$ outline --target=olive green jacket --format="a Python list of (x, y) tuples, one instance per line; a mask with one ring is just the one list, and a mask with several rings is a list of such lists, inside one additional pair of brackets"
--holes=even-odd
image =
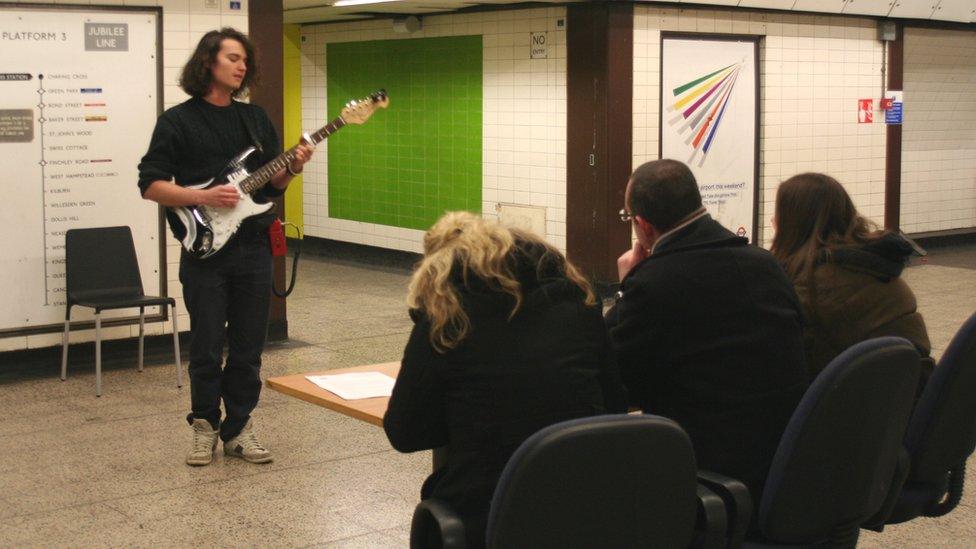
[[(811, 375), (816, 376), (830, 361), (852, 345), (867, 339), (884, 336), (899, 336), (910, 341), (924, 358), (929, 356), (931, 347), (922, 315), (917, 310), (916, 298), (909, 286), (899, 277), (912, 247), (897, 234), (889, 234), (878, 241), (859, 248), (840, 249), (824, 255), (814, 271), (813, 286), (804, 282), (795, 282), (805, 317), (804, 344)], [(922, 378), (927, 379), (928, 372), (922, 372)]]

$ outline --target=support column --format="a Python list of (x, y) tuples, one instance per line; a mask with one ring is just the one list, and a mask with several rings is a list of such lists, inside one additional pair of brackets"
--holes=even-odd
[(633, 29), (633, 4), (629, 2), (594, 2), (567, 6), (567, 251), (570, 258), (588, 277), (598, 282), (616, 282), (616, 258), (630, 246), (630, 225), (620, 222), (617, 213), (624, 204), (623, 196), (632, 166)]
[[(283, 111), (284, 107), (283, 86), (283, 9), (282, 0), (248, 1), (249, 36), (256, 48), (256, 56), (261, 73), (260, 82), (251, 90), (250, 101), (265, 109), (279, 136), (283, 135)], [(269, 341), (288, 340), (286, 300), (272, 295), (270, 311), (268, 337)], [(286, 257), (275, 257), (274, 262), (273, 281), (277, 288), (284, 289), (286, 283), (285, 276)], [(284, 199), (280, 197), (275, 200), (275, 212), (280, 218), (284, 218)], [(283, 143), (284, 148), (290, 147), (294, 143)]]

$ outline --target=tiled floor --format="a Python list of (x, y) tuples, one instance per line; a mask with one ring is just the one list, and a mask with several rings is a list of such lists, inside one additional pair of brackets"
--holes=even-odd
[[(40, 373), (19, 371), (14, 364), (0, 374), (0, 491), (0, 546), (263, 546), (406, 547), (412, 510), (430, 465), (430, 454), (402, 455), (391, 450), (380, 429), (266, 389), (255, 417), (257, 431), (276, 456), (272, 465), (253, 465), (219, 456), (212, 466), (193, 469), (182, 464), (191, 433), (182, 418), (189, 404), (188, 389), (176, 390), (172, 365), (164, 362), (138, 373), (133, 363), (112, 365), (104, 375), (103, 397), (94, 398), (91, 364), (74, 363), (66, 383), (57, 381), (57, 365)], [(288, 300), (291, 343), (270, 346), (265, 355), (264, 375), (268, 376), (398, 360), (411, 325), (403, 304), (408, 273), (304, 258), (295, 292)], [(937, 353), (942, 353), (955, 330), (976, 308), (976, 248), (935, 251), (926, 264), (912, 266), (905, 275), (917, 294)], [(861, 537), (863, 547), (916, 546), (969, 547), (976, 545), (976, 517), (973, 491), (968, 490), (961, 506), (946, 518), (918, 520)]]

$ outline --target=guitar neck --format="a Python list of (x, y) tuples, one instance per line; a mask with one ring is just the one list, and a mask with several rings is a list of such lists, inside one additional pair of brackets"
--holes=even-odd
[[(253, 193), (264, 186), (273, 176), (289, 165), (295, 157), (298, 144), (279, 155), (243, 180), (240, 185), (241, 190), (248, 194)], [(346, 123), (341, 117), (337, 117), (314, 133), (309, 136), (312, 145), (316, 145), (343, 127)]]

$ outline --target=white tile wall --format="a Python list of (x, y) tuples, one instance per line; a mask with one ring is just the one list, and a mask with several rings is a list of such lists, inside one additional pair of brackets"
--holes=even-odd
[[(207, 0), (111, 0), (73, 1), (53, 0), (56, 4), (71, 5), (94, 5), (161, 6), (163, 10), (164, 80), (164, 108), (169, 108), (189, 98), (179, 87), (177, 81), (180, 71), (196, 44), (205, 32), (224, 26), (231, 26), (246, 33), (248, 28), (248, 1), (242, 0), (240, 10), (231, 10), (229, 0), (218, 0), (213, 7), (207, 7)], [(189, 319), (183, 301), (178, 275), (180, 245), (169, 233), (167, 228), (166, 272), (169, 295), (176, 298), (178, 309), (178, 325), (181, 330), (189, 330)], [(61, 345), (61, 333), (0, 339), (0, 352), (5, 351)], [(118, 339), (138, 336), (138, 325), (129, 327), (116, 327), (103, 330), (103, 339)], [(172, 333), (172, 323), (169, 319), (165, 324), (155, 322), (146, 324), (146, 335)], [(71, 342), (94, 341), (94, 330), (84, 330), (71, 333)], [(150, 135), (136, 137), (144, 140), (148, 147)], [(52, 0), (43, 0), (49, 4)]]
[[(496, 217), (498, 203), (546, 207), (546, 238), (562, 250), (566, 244), (566, 31), (557, 22), (565, 19), (565, 7), (556, 7), (424, 17), (422, 31), (408, 35), (394, 33), (390, 19), (306, 26), (302, 30), (302, 92), (303, 126), (309, 131), (320, 127), (337, 113), (326, 113), (326, 49), (329, 42), (343, 42), (470, 35), (483, 35), (483, 212), (486, 217)], [(329, 218), (328, 213), (328, 166), (326, 141), (306, 167), (303, 182), (305, 230), (308, 235), (388, 248), (418, 252), (422, 250), (422, 231)], [(530, 32), (548, 31), (548, 59), (529, 59)], [(391, 108), (396, 108), (396, 98), (391, 96)]]
[(976, 223), (976, 84), (976, 36), (973, 32), (926, 29), (906, 29), (904, 80), (905, 112), (903, 132), (901, 229), (909, 233), (975, 227)]
[(799, 172), (816, 171), (828, 173), (843, 183), (861, 212), (879, 223), (883, 223), (884, 196), (885, 124), (857, 124), (857, 98), (874, 98), (876, 106), (881, 90), (882, 44), (876, 40), (875, 22), (869, 19), (789, 14), (667, 8), (638, 5), (635, 9), (633, 166), (658, 158), (660, 51), (661, 31), (704, 32), (765, 35), (760, 51), (761, 112), (760, 119), (760, 241), (767, 245), (772, 239), (771, 220), (778, 183)]

